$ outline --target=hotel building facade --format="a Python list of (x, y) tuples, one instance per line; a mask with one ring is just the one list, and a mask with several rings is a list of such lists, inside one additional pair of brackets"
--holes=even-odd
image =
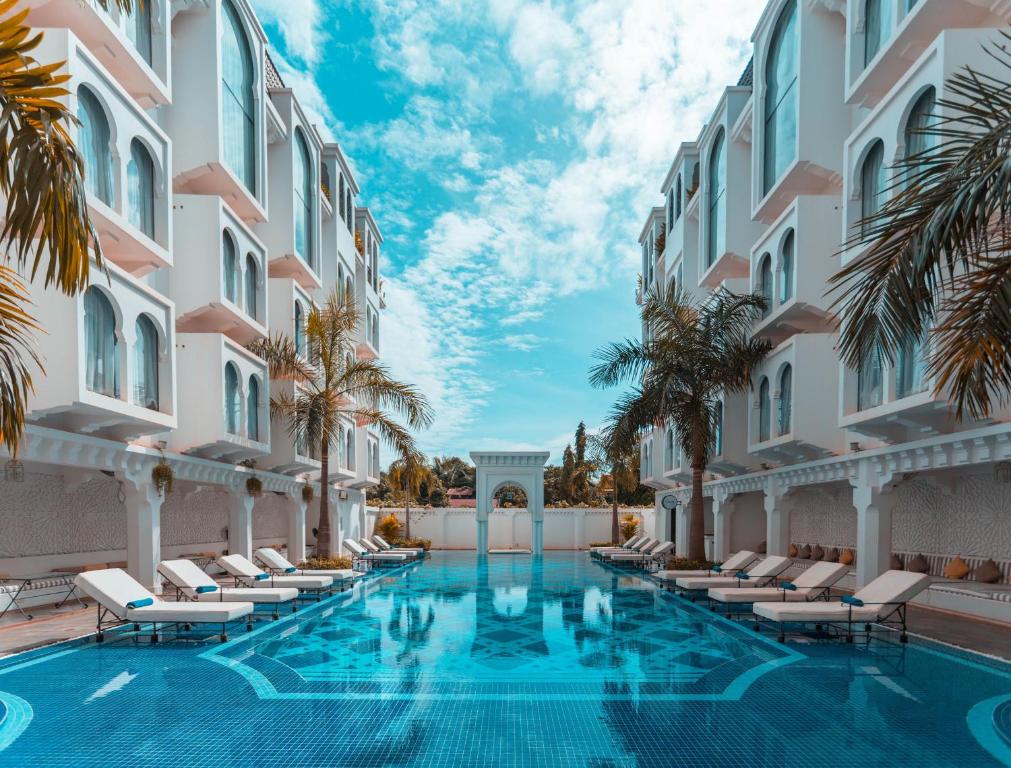
[[(312, 307), (338, 288), (352, 292), (362, 319), (354, 342), (357, 357), (378, 358), (383, 297), (379, 267), (382, 236), (340, 145), (326, 141), (271, 62), (264, 32), (247, 0), (150, 0), (131, 16), (103, 10), (92, 0), (25, 0), (31, 25), (45, 34), (35, 54), (40, 62), (64, 62), (71, 79), (66, 103), (81, 123), (71, 128), (86, 168), (87, 202), (106, 258), (105, 271), (93, 268), (90, 288), (74, 297), (32, 284), (35, 313), (46, 331), (37, 339), (46, 374), (37, 376), (25, 442), (0, 487), (0, 572), (23, 576), (102, 563), (126, 563), (131, 574), (148, 586), (159, 586), (156, 564), (164, 557), (227, 551), (248, 555), (260, 544), (285, 544), (293, 562), (303, 558), (317, 522), (320, 485), (329, 492), (334, 552), (343, 536), (357, 536), (367, 529), (365, 493), (379, 481), (379, 440), (367, 425), (348, 421), (330, 453), (330, 477), (321, 479), (318, 449), (299, 444), (269, 412), (270, 395), (295, 385), (272, 380), (266, 363), (245, 348), (254, 340), (283, 332), (304, 348), (304, 321)], [(174, 489), (164, 495), (153, 485), (152, 468), (161, 460), (173, 468)], [(262, 495), (250, 496), (245, 482), (254, 473), (263, 483)], [(315, 501), (303, 500), (305, 484), (315, 485)]]
[[(643, 286), (678, 284), (698, 301), (720, 288), (763, 295), (769, 306), (752, 331), (775, 346), (753, 377), (751, 392), (721, 398), (721, 429), (704, 484), (707, 544), (716, 560), (739, 548), (828, 559), (847, 551), (855, 557), (849, 586), (861, 586), (891, 566), (894, 556), (906, 564), (921, 554), (939, 581), (918, 601), (936, 608), (1011, 621), (1011, 594), (1007, 587), (1011, 549), (1011, 429), (1006, 409), (979, 423), (954, 420), (944, 391), (937, 395), (924, 361), (925, 342), (907, 345), (893, 365), (878, 357), (854, 371), (840, 362), (827, 282), (831, 276), (861, 253), (861, 245), (842, 249), (861, 217), (877, 209), (889, 193), (895, 161), (925, 149), (920, 127), (937, 115), (945, 116), (946, 79), (966, 66), (1007, 80), (1008, 74), (981, 48), (1011, 22), (1011, 4), (976, 0), (772, 0), (765, 8), (752, 37), (753, 57), (738, 83), (727, 87), (695, 140), (679, 145), (661, 189), (662, 202), (650, 211), (640, 233)], [(684, 555), (688, 531), (691, 468), (669, 428), (646, 433), (641, 443), (641, 480), (657, 491), (656, 513), (649, 521), (660, 538), (673, 538)], [(944, 566), (958, 555), (972, 567), (992, 558), (1001, 570), (1001, 585), (944, 581)], [(663, 506), (668, 495), (678, 502), (672, 513)]]

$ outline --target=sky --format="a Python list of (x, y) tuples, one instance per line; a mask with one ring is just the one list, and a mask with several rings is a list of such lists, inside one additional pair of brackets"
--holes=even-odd
[(418, 435), (420, 447), (430, 455), (466, 455), (472, 450), (549, 450), (556, 464), (580, 420), (593, 429), (603, 422), (619, 392), (593, 390), (587, 382), (594, 351), (608, 342), (639, 334), (634, 292), (641, 261), (637, 238), (650, 208), (663, 202), (659, 189), (679, 144), (695, 139), (726, 85), (735, 84), (750, 55), (750, 38), (766, 0), (557, 0), (251, 0), (269, 37), (273, 59), (326, 140), (340, 142), (384, 237), (381, 268), (388, 304), (380, 325), (380, 352), (395, 376), (420, 388), (437, 414), (433, 426)]

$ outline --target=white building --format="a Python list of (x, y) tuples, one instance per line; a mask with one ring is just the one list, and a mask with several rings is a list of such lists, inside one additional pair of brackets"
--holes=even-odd
[[(295, 444), (284, 424), (270, 419), (269, 395), (290, 384), (271, 381), (265, 362), (245, 349), (249, 342), (281, 331), (300, 341), (308, 310), (338, 286), (353, 291), (362, 315), (356, 354), (377, 358), (383, 302), (379, 268), (382, 237), (339, 144), (326, 143), (271, 63), (263, 30), (247, 0), (149, 0), (132, 18), (79, 0), (25, 0), (31, 24), (46, 33), (35, 55), (43, 62), (65, 61), (71, 78), (69, 107), (82, 121), (73, 131), (85, 163), (89, 205), (108, 263), (107, 275), (94, 270), (90, 289), (75, 298), (33, 284), (32, 298), (46, 334), (38, 340), (47, 375), (37, 377), (20, 467), (10, 463), (0, 493), (0, 572), (24, 576), (100, 563), (127, 562), (131, 573), (147, 585), (158, 585), (155, 567), (161, 557), (228, 550), (249, 555), (256, 544), (286, 544), (292, 561), (302, 558), (318, 518), (318, 501), (303, 502), (303, 485), (320, 481), (318, 450)], [(332, 446), (328, 488), (333, 527), (332, 546), (367, 529), (365, 494), (379, 479), (379, 446), (375, 433), (349, 420), (339, 443)], [(163, 498), (152, 485), (151, 471), (162, 455), (175, 472), (175, 490)], [(251, 471), (263, 481), (264, 493), (256, 499), (245, 490)], [(255, 471), (236, 464), (255, 460)]]
[[(727, 87), (697, 139), (679, 146), (661, 189), (665, 206), (650, 210), (640, 237), (644, 286), (675, 281), (699, 300), (721, 285), (737, 292), (754, 291), (766, 296), (770, 308), (753, 329), (776, 345), (753, 380), (752, 393), (723, 398), (721, 431), (706, 481), (706, 530), (715, 558), (745, 547), (782, 555), (807, 547), (855, 554), (853, 582), (860, 586), (888, 568), (894, 554), (905, 562), (922, 553), (936, 576), (956, 554), (972, 565), (993, 558), (1007, 583), (1011, 558), (1011, 474), (1001, 464), (1011, 458), (1011, 426), (1004, 411), (985, 424), (954, 421), (945, 397), (936, 397), (918, 349), (908, 348), (893, 367), (877, 359), (856, 372), (839, 363), (827, 279), (860, 253), (856, 247), (839, 254), (856, 221), (882, 203), (894, 160), (922, 149), (923, 136), (914, 133), (945, 95), (945, 79), (964, 66), (1007, 77), (980, 47), (1011, 22), (1011, 6), (978, 0), (770, 0), (753, 34), (753, 58), (737, 84)], [(690, 467), (669, 430), (654, 430), (642, 442), (642, 481), (657, 490), (657, 535), (674, 536), (682, 552), (687, 542)], [(1011, 602), (988, 594), (999, 589), (969, 582), (967, 596), (949, 585), (935, 584), (920, 601), (936, 607), (1011, 621)], [(665, 513), (661, 501), (671, 493), (681, 502), (674, 514)]]

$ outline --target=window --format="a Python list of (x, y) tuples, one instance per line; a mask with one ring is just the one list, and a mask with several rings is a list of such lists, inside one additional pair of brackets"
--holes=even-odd
[(905, 13), (908, 13), (918, 4), (919, 0), (904, 0), (904, 9)]
[(295, 251), (308, 265), (312, 266), (313, 238), (312, 215), (313, 188), (309, 149), (302, 132), (296, 129), (295, 139), (296, 151), (294, 178), (295, 228)]
[(791, 229), (787, 234), (782, 247), (781, 256), (780, 282), (779, 293), (779, 300), (781, 304), (786, 302), (793, 297), (794, 269), (794, 233)]
[(714, 456), (720, 456), (723, 452), (723, 405), (722, 401), (716, 401), (714, 417), (715, 424), (714, 443)]
[(354, 429), (350, 428), (347, 430), (346, 437), (345, 452), (347, 459), (347, 468), (352, 470), (355, 468), (354, 441)]
[(238, 12), (232, 0), (223, 0), (222, 66), (222, 110), (224, 157), (226, 163), (250, 192), (256, 192), (256, 130), (254, 90), (255, 72), (252, 51)]
[(343, 291), (344, 279), (344, 269), (343, 264), (339, 263), (338, 266), (338, 272), (337, 287), (338, 291)]
[(673, 229), (674, 219), (674, 191), (672, 187), (667, 193), (666, 207), (667, 219), (667, 230), (669, 231)]
[(770, 384), (768, 378), (763, 377), (759, 390), (759, 442), (763, 442), (769, 440), (771, 435), (771, 413)]
[(790, 433), (792, 429), (792, 367), (788, 364), (783, 370), (780, 377), (780, 386), (778, 422), (778, 433), (782, 436)]
[(257, 297), (258, 271), (256, 259), (252, 254), (247, 254), (244, 281), (244, 301), (246, 314), (251, 318), (255, 320), (257, 316)]
[(305, 352), (304, 325), (303, 311), (300, 302), (295, 301), (294, 324), (294, 333), (295, 345), (297, 353), (304, 356)]
[(237, 435), (240, 433), (240, 418), (241, 409), (239, 385), (239, 376), (236, 368), (231, 362), (225, 365), (225, 424), (226, 432)]
[(901, 398), (924, 391), (926, 387), (926, 337), (917, 339), (913, 338), (900, 346), (897, 352), (896, 367), (896, 397)]
[(867, 153), (861, 168), (861, 186), (860, 190), (861, 204), (861, 235), (865, 238), (869, 236), (872, 225), (866, 222), (867, 218), (877, 213), (882, 208), (884, 191), (886, 184), (884, 162), (884, 146), (881, 140), (876, 140)]
[(907, 181), (914, 181), (922, 168), (916, 164), (924, 160), (923, 155), (931, 150), (935, 143), (935, 137), (924, 132), (931, 126), (935, 104), (935, 89), (931, 86), (919, 96), (909, 112), (904, 131), (905, 155), (907, 166), (905, 170)]
[(146, 147), (137, 139), (132, 139), (130, 150), (130, 160), (127, 167), (128, 177), (127, 201), (128, 205), (128, 218), (130, 223), (150, 238), (154, 239), (154, 163)]
[(675, 187), (675, 199), (674, 203), (675, 207), (674, 217), (675, 221), (680, 218), (682, 207), (682, 183), (681, 176), (679, 173), (676, 178)]
[(142, 315), (137, 318), (135, 327), (136, 337), (134, 349), (134, 368), (136, 379), (134, 395), (134, 403), (154, 411), (159, 411), (159, 379), (158, 334), (154, 324), (148, 316)]
[(354, 233), (354, 212), (352, 204), (352, 194), (351, 195), (350, 185), (346, 193), (346, 205), (347, 217), (346, 221), (349, 232)]
[(85, 87), (79, 87), (78, 92), (78, 118), (80, 122), (78, 144), (84, 166), (84, 179), (86, 190), (107, 205), (113, 206), (112, 162), (110, 152), (111, 132), (106, 114), (101, 104), (92, 91)]
[(236, 246), (230, 234), (227, 231), (223, 233), (223, 264), (222, 268), (223, 272), (222, 277), (224, 286), (225, 298), (233, 303), (237, 303), (238, 298)]
[(708, 172), (708, 220), (707, 267), (712, 265), (725, 251), (726, 185), (726, 166), (725, 135), (721, 129), (716, 139), (710, 157)]
[(339, 190), (338, 194), (339, 202), (339, 211), (341, 219), (346, 222), (345, 213), (345, 188), (343, 175), (339, 173)]
[(354, 295), (353, 283), (350, 275), (345, 278), (345, 289), (346, 295), (353, 299)]
[(106, 396), (119, 398), (120, 394), (119, 359), (118, 339), (115, 312), (107, 296), (99, 288), (89, 287), (85, 293), (83, 301), (84, 308), (86, 369), (86, 385), (89, 390)]
[(151, 8), (154, 0), (147, 0), (139, 4), (135, 2), (131, 16), (127, 19), (127, 35), (140, 55), (149, 66), (152, 64), (152, 19)]
[(876, 349), (861, 362), (858, 370), (857, 393), (857, 407), (859, 411), (881, 405), (883, 392), (883, 362), (880, 350)]
[(248, 383), (248, 389), (246, 397), (246, 417), (247, 437), (251, 440), (259, 441), (259, 382), (255, 376), (250, 376)]
[(865, 0), (864, 55), (864, 63), (865, 67), (872, 61), (891, 33), (893, 0)]
[(672, 429), (668, 428), (666, 432), (665, 457), (665, 471), (669, 472), (673, 470), (674, 462), (674, 434)]
[(758, 283), (759, 293), (765, 302), (765, 307), (762, 311), (762, 317), (768, 317), (772, 310), (773, 304), (773, 279), (772, 262), (770, 254), (766, 253), (761, 258), (759, 268)]
[(379, 453), (379, 448), (378, 443), (372, 443), (372, 462), (373, 470), (371, 474), (372, 477), (379, 477), (380, 472)]
[(790, 2), (781, 12), (771, 39), (765, 71), (763, 183), (763, 195), (767, 193), (794, 159), (796, 154), (797, 124), (797, 65), (796, 2)]

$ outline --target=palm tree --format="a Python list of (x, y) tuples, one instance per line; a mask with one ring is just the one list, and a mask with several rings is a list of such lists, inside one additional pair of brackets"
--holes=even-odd
[(312, 307), (305, 321), (305, 339), (313, 361), (308, 360), (289, 337), (281, 334), (255, 342), (248, 347), (267, 362), (272, 379), (295, 382), (295, 393), (270, 397), (271, 417), (287, 420), (289, 433), (296, 444), (319, 447), (321, 470), (320, 516), (317, 537), (317, 554), (324, 557), (330, 555), (329, 481), (329, 446), (338, 441), (342, 432), (342, 417), (359, 425), (370, 424), (400, 455), (410, 455), (416, 451), (413, 436), (384, 410), (390, 407), (406, 416), (407, 425), (412, 428), (428, 426), (432, 420), (431, 410), (425, 398), (411, 386), (394, 380), (384, 366), (372, 360), (354, 359), (352, 335), (360, 321), (352, 294), (334, 292), (329, 295), (322, 307)]
[[(866, 250), (832, 278), (841, 324), (840, 347), (844, 361), (855, 369), (871, 355), (879, 354), (891, 362), (913, 341), (929, 338), (928, 373), (936, 377), (936, 394), (949, 391), (958, 416), (986, 417), (996, 402), (1007, 403), (1011, 387), (1011, 169), (1006, 161), (1011, 152), (1011, 87), (1006, 80), (965, 68), (945, 81), (947, 97), (935, 101), (946, 116), (934, 114), (912, 133), (922, 149), (895, 163), (894, 181), (885, 192), (891, 199), (856, 224), (860, 231), (843, 246), (847, 249), (866, 246)], [(1001, 31), (1002, 39), (986, 50), (1003, 69), (1011, 70), (1010, 35)]]
[[(90, 254), (101, 267), (103, 255), (87, 209), (83, 162), (67, 129), (78, 120), (59, 99), (67, 96), (68, 74), (58, 74), (64, 63), (40, 63), (30, 55), (44, 37), (25, 24), (28, 12), (15, 0), (0, 0), (0, 194), (6, 201), (0, 245), (15, 265), (0, 265), (0, 440), (14, 456), (23, 435), (27, 399), (34, 390), (31, 366), (45, 373), (34, 347), (33, 333), (40, 328), (30, 313), (28, 291), (18, 272), (25, 273), (33, 280), (42, 269), (45, 287), (52, 285), (71, 296), (89, 285)], [(128, 13), (132, 12), (133, 0), (97, 0), (106, 11), (111, 4)]]
[(446, 489), (464, 486), (474, 486), (474, 469), (461, 458), (455, 456), (443, 457), (435, 457), (432, 462), (432, 470)]
[(426, 457), (420, 452), (415, 451), (403, 455), (391, 463), (387, 475), (391, 487), (399, 487), (404, 494), (405, 510), (405, 535), (406, 539), (411, 539), (410, 524), (410, 505), (413, 497), (419, 493), (422, 485), (426, 483), (431, 483), (437, 478), (428, 464)]
[(718, 431), (718, 405), (720, 396), (749, 390), (752, 372), (772, 348), (770, 340), (750, 338), (750, 329), (766, 305), (760, 295), (736, 295), (722, 288), (697, 305), (681, 290), (658, 288), (647, 292), (641, 312), (644, 326), (653, 329), (649, 339), (642, 341), (629, 339), (611, 344), (595, 353), (600, 362), (591, 369), (591, 384), (596, 387), (610, 387), (625, 382), (634, 383), (634, 389), (618, 399), (611, 417), (613, 439), (622, 444), (636, 440), (641, 430), (667, 425), (674, 429), (677, 440), (692, 466), (692, 502), (688, 556), (697, 560), (704, 559), (703, 477)]
[(609, 490), (604, 487), (605, 477), (609, 482), (612, 499), (611, 542), (617, 544), (620, 538), (619, 525), (619, 492), (633, 492), (639, 485), (637, 463), (638, 451), (635, 439), (626, 439), (622, 443), (613, 423), (609, 423), (597, 434), (591, 435), (588, 442), (590, 461), (590, 465), (595, 468), (607, 467), (610, 471), (601, 480), (601, 490)]

